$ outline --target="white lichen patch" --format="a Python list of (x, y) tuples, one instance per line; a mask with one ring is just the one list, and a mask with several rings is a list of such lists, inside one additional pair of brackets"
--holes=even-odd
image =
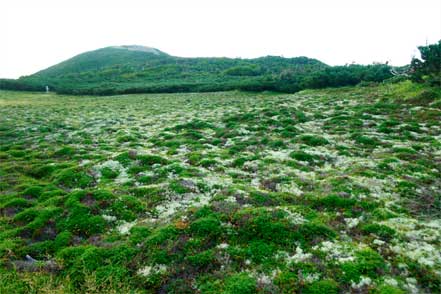
[(166, 201), (155, 207), (156, 215), (158, 220), (163, 220), (167, 219), (171, 217), (178, 212), (190, 207), (200, 207), (206, 205), (212, 199), (213, 195), (209, 194), (204, 194), (187, 193), (180, 195), (171, 195), (170, 200)]
[(362, 276), (360, 279), (360, 281), (358, 283), (352, 282), (351, 287), (354, 289), (360, 289), (364, 287), (369, 286), (372, 284), (372, 280), (371, 278)]
[(398, 243), (395, 245), (391, 246), (391, 250), (398, 254), (403, 255), (421, 264), (429, 267), (433, 267), (435, 266), (439, 267), (441, 264), (441, 254), (439, 249), (433, 245), (425, 242), (419, 241), (412, 241), (408, 242)]
[(268, 153), (268, 157), (269, 157), (276, 160), (282, 161), (286, 160), (290, 160), (291, 159), (289, 151), (283, 151), (279, 150), (277, 151), (273, 150), (269, 150)]
[(293, 263), (304, 262), (308, 260), (312, 257), (312, 254), (310, 253), (305, 253), (301, 247), (297, 246), (295, 252), (295, 254), (291, 255), (286, 254), (285, 258), (285, 262), (288, 264)]
[(313, 247), (314, 250), (318, 250), (325, 253), (328, 260), (332, 260), (341, 263), (349, 262), (355, 260), (355, 249), (352, 244), (340, 243), (339, 242), (323, 241), (322, 243)]
[(306, 222), (306, 219), (299, 213), (295, 211), (291, 211), (293, 210), (289, 207), (282, 207), (283, 211), (287, 213), (286, 218), (287, 219), (288, 219), (291, 224), (297, 225), (302, 224)]
[(217, 244), (216, 248), (221, 249), (227, 249), (229, 246), (230, 245), (226, 243), (222, 243), (218, 245)]
[(291, 183), (287, 183), (277, 184), (276, 190), (280, 192), (284, 192), (289, 193), (294, 195), (299, 196), (303, 194), (303, 192), (298, 185), (294, 182), (289, 182)]
[(119, 233), (124, 235), (129, 234), (131, 228), (137, 224), (137, 222), (136, 221), (130, 222), (123, 221), (116, 228)]
[(115, 183), (118, 184), (124, 184), (128, 182), (132, 181), (132, 179), (128, 174), (126, 170), (127, 169), (121, 169), (117, 177), (115, 179)]
[(167, 272), (167, 266), (162, 264), (158, 264), (151, 266), (152, 265), (148, 265), (144, 267), (139, 269), (137, 272), (137, 274), (145, 277), (148, 277), (152, 275), (158, 274), (162, 274), (166, 272)]
[(103, 219), (104, 219), (109, 222), (112, 222), (117, 220), (118, 219), (114, 216), (110, 215), (102, 215)]
[(348, 228), (350, 229), (355, 227), (360, 223), (360, 219), (358, 218), (346, 218), (344, 219), (346, 223)]

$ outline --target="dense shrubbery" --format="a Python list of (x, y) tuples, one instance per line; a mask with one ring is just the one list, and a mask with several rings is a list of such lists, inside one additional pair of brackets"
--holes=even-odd
[(261, 71), (259, 67), (253, 66), (255, 67), (249, 66), (237, 66), (227, 69), (224, 73), (224, 74), (232, 76), (256, 76), (261, 74)]
[[(159, 56), (134, 52), (129, 53), (111, 48), (104, 48), (92, 52), (88, 52), (30, 76), (24, 77), (17, 80), (0, 79), (0, 89), (34, 91), (43, 91), (46, 85), (58, 93), (80, 95), (107, 95), (145, 93), (208, 92), (236, 90), (253, 91), (274, 91), (292, 93), (301, 90), (355, 85), (361, 83), (367, 86), (371, 83), (382, 82), (392, 78), (391, 68), (388, 64), (328, 66), (317, 60), (304, 57), (286, 58), (271, 56), (254, 59), (202, 58), (179, 58), (164, 54)], [(440, 85), (441, 41), (436, 44), (418, 47), (421, 53), (421, 59), (414, 58), (411, 63), (411, 79), (418, 82), (426, 81), (432, 85)], [(407, 77), (400, 76), (393, 78), (395, 82)]]
[(207, 92), (235, 90), (254, 91), (275, 91), (292, 93), (307, 88), (318, 88), (354, 85), (363, 81), (368, 82), (380, 82), (391, 77), (389, 65), (377, 64), (367, 66), (359, 65), (351, 65), (331, 67), (324, 64), (317, 60), (304, 57), (288, 58), (270, 56), (254, 59), (204, 58), (179, 58), (164, 54), (158, 55), (152, 55), (147, 53), (109, 48), (105, 48), (85, 53), (35, 74), (15, 80), (0, 80), (0, 89), (42, 91), (46, 85), (58, 93), (81, 95), (81, 94), (104, 95), (139, 93)]
[(413, 58), (411, 64), (412, 73), (411, 77), (413, 81), (419, 82), (423, 82), (425, 81), (434, 86), (441, 86), (441, 39), (438, 43), (424, 46), (417, 47), (420, 51), (421, 59)]
[(169, 81), (165, 78), (160, 78), (159, 82), (154, 83), (139, 81), (136, 82), (136, 86), (132, 86), (133, 82), (122, 82), (118, 83), (114, 82), (111, 84), (99, 83), (93, 87), (89, 87), (79, 88), (73, 85), (69, 85), (61, 84), (53, 87), (57, 92), (67, 94), (81, 94), (106, 95), (140, 93), (163, 93), (186, 92), (209, 92), (234, 90), (253, 91), (272, 91), (292, 93), (300, 90), (331, 87), (337, 87), (355, 85), (361, 82), (380, 82), (392, 77), (387, 65), (378, 64), (366, 66), (360, 65), (352, 65), (326, 68), (307, 72), (285, 71), (280, 73), (264, 72), (260, 74), (254, 71), (242, 68), (233, 69), (233, 73), (226, 74), (235, 78), (229, 78), (224, 80), (220, 77), (211, 73), (207, 74), (203, 82), (187, 82), (184, 80)]
[(9, 79), (0, 79), (0, 89), (6, 90), (27, 91), (41, 91), (45, 90), (45, 88), (42, 83), (37, 83), (35, 84), (31, 82), (19, 80)]

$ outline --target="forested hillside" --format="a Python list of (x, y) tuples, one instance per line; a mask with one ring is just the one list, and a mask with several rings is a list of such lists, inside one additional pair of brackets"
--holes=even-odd
[(331, 67), (315, 59), (304, 57), (288, 58), (269, 56), (253, 59), (209, 58), (185, 58), (172, 56), (153, 48), (138, 46), (115, 46), (84, 53), (29, 76), (22, 77), (17, 80), (0, 80), (0, 88), (7, 89), (42, 91), (47, 84), (52, 90), (60, 93), (75, 94), (114, 94), (160, 92), (200, 92), (233, 90), (294, 92), (308, 88), (320, 88), (336, 86), (354, 85), (362, 81), (370, 81), (379, 82), (391, 77), (390, 67), (384, 64), (378, 64), (366, 66), (358, 65), (351, 65)]

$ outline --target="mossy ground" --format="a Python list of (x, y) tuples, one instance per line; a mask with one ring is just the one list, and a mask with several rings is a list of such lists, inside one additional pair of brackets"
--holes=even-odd
[[(268, 93), (256, 94), (238, 92), (97, 97), (76, 97), (34, 93), (0, 92), (0, 293), (385, 293), (438, 293), (441, 288), (441, 112), (439, 99), (414, 103), (422, 90), (404, 84), (305, 91), (292, 95)], [(32, 256), (37, 262), (26, 261), (26, 255)]]

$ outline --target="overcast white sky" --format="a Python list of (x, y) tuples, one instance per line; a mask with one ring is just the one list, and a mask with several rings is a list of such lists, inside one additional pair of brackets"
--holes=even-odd
[(316, 58), (330, 65), (339, 65), (355, 61), (364, 64), (389, 61), (394, 65), (405, 65), (417, 51), (416, 46), (439, 41), (441, 37), (441, 0), (287, 0), (252, 1), (208, 0), (158, 0), (154, 1), (144, 0), (74, 0), (0, 0), (0, 7), (0, 78), (14, 78), (35, 72), (83, 52), (112, 45), (136, 44), (154, 47), (173, 55), (190, 57), (203, 56), (220, 56), (250, 58), (268, 55), (282, 55), (286, 57), (305, 56)]

